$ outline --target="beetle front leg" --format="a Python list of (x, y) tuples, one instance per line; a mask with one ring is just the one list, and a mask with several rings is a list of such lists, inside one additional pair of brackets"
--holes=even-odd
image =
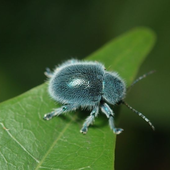
[(111, 129), (111, 131), (112, 129), (115, 134), (119, 134), (124, 130), (120, 128), (116, 128), (114, 124), (114, 116), (113, 118), (114, 114), (112, 110), (109, 106), (110, 105), (105, 104), (107, 103), (102, 103), (104, 104), (101, 104), (101, 110), (107, 117), (109, 120), (109, 124)]

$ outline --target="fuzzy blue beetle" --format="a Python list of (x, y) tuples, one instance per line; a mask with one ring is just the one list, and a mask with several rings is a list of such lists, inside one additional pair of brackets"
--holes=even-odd
[[(99, 107), (109, 120), (109, 124), (111, 129), (116, 134), (120, 134), (123, 130), (123, 129), (115, 127), (114, 122), (114, 114), (112, 110), (108, 104), (114, 105), (117, 104), (125, 104), (129, 108), (140, 116), (154, 129), (154, 127), (150, 121), (141, 113), (137, 111), (130, 106), (126, 103), (124, 101), (125, 96), (126, 92), (126, 86), (124, 81), (119, 76), (116, 72), (112, 72), (106, 71), (104, 65), (97, 62), (81, 61), (73, 59), (65, 62), (58, 67), (52, 72), (48, 68), (45, 74), (49, 79), (49, 83), (48, 90), (51, 97), (56, 101), (63, 104), (63, 106), (54, 110), (50, 113), (44, 115), (44, 119), (48, 120), (55, 116), (59, 116), (61, 114), (71, 111), (75, 110), (78, 108), (86, 108), (91, 110), (90, 116), (86, 119), (80, 132), (84, 134), (88, 131), (89, 124), (92, 124), (95, 118), (99, 112)], [(133, 84), (147, 76), (145, 74), (134, 82)]]

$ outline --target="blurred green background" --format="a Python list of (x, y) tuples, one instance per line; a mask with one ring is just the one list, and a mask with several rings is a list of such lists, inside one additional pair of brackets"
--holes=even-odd
[(170, 81), (169, 77), (170, 69), (170, 0), (89, 0), (83, 1), (77, 0), (71, 1), (67, 0), (59, 1), (47, 1), (41, 0), (17, 1), (1, 0), (0, 3), (0, 102), (6, 100), (22, 93), (44, 82), (46, 79), (43, 73), (46, 67), (54, 68), (54, 66), (69, 58), (77, 58), (82, 59), (94, 51), (113, 38), (137, 26), (145, 26), (154, 30), (157, 36), (157, 43), (152, 51), (141, 67), (138, 76), (139, 76), (151, 70), (156, 70), (157, 72), (135, 85), (127, 95), (126, 101), (136, 109), (140, 111), (148, 117), (156, 127), (156, 131), (154, 133), (149, 126), (140, 118), (123, 106), (118, 125), (126, 130), (117, 138), (116, 157), (116, 170), (144, 170), (170, 170), (170, 110), (169, 97)]

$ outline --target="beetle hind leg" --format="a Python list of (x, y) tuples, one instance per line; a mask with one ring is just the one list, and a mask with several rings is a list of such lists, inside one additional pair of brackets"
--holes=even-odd
[(53, 72), (48, 68), (45, 69), (47, 70), (43, 73), (49, 78), (51, 78), (53, 74)]
[(43, 119), (48, 120), (49, 120), (55, 116), (58, 116), (64, 113), (74, 110), (75, 110), (78, 108), (74, 105), (70, 105), (72, 104), (68, 105), (63, 105), (62, 107), (58, 108), (51, 112), (44, 115)]

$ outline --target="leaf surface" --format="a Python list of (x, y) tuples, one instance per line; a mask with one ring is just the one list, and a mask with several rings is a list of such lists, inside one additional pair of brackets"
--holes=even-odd
[[(58, 107), (60, 105), (51, 100), (47, 92), (47, 82), (17, 97), (0, 104), (0, 169), (7, 170), (34, 170), (42, 169), (57, 170), (84, 170), (86, 169), (101, 170), (105, 169), (110, 170), (114, 170), (114, 160), (116, 136), (109, 128), (107, 118), (101, 114), (96, 118), (94, 125), (90, 126), (88, 133), (86, 135), (82, 135), (79, 131), (85, 119), (89, 115), (89, 111), (78, 111), (57, 117), (56, 117), (49, 121), (44, 121), (43, 118), (44, 114), (49, 112), (54, 108)], [(105, 64), (107, 70), (112, 70), (117, 71), (122, 78), (124, 78), (128, 86), (133, 80), (142, 62), (154, 45), (155, 39), (155, 35), (151, 30), (144, 28), (137, 28), (114, 39), (86, 58), (86, 60), (100, 61)]]

